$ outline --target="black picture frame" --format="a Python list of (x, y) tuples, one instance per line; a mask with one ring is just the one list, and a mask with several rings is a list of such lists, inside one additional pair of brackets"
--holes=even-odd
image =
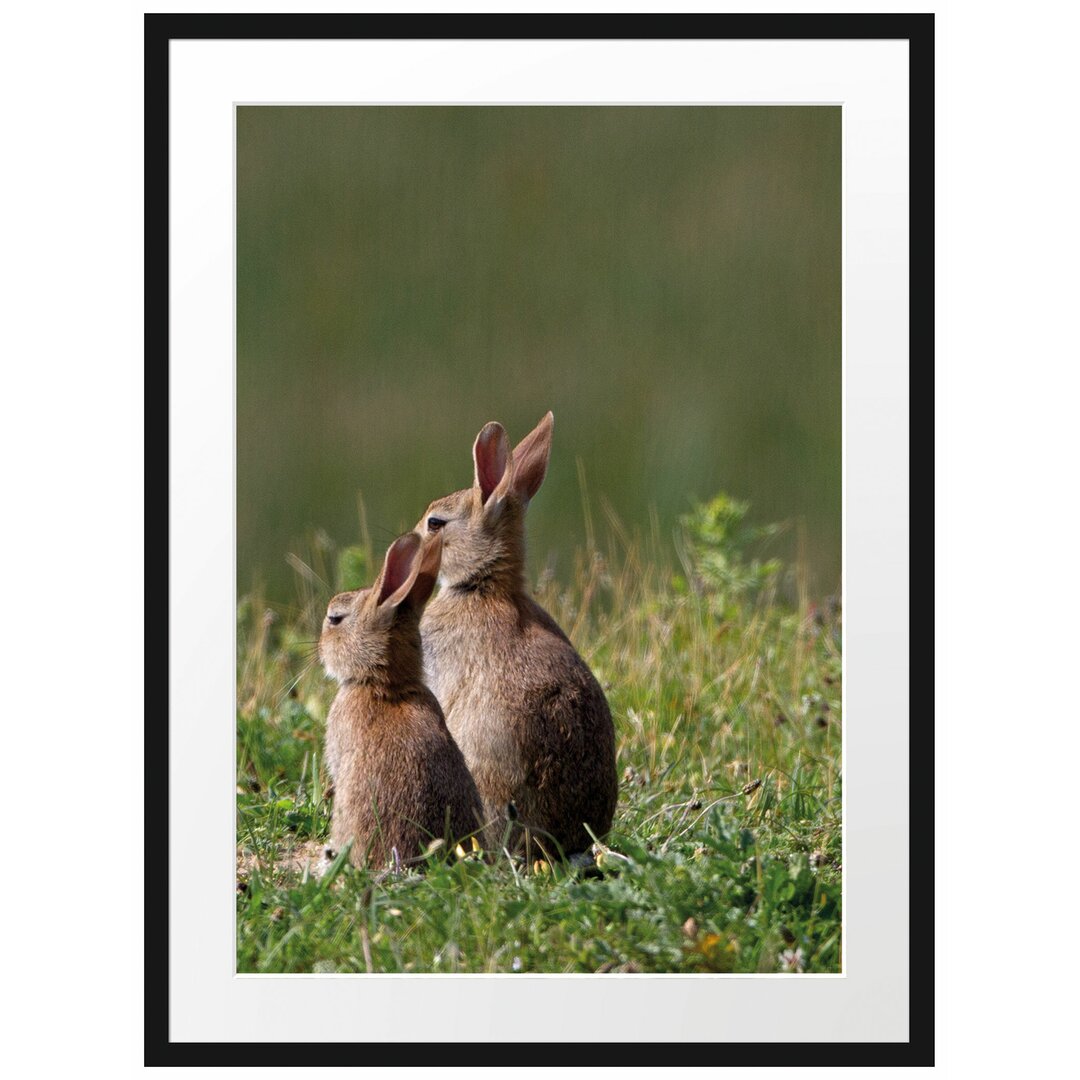
[[(930, 451), (910, 461), (911, 522), (909, 538), (911, 580), (920, 580), (919, 596), (933, 591), (934, 155), (934, 16), (929, 14), (871, 15), (426, 15), (421, 19), (402, 15), (270, 14), (147, 14), (144, 21), (145, 105), (145, 204), (146, 540), (159, 554), (153, 572), (160, 577), (161, 550), (168, 559), (169, 494), (158, 478), (169, 468), (168, 370), (169, 366), (169, 43), (179, 39), (846, 39), (907, 40), (909, 44), (910, 248), (910, 354), (921, 362), (909, 365), (911, 444)], [(493, 1064), (508, 1060), (537, 1064), (672, 1065), (671, 1046), (701, 1051), (680, 1060), (731, 1065), (931, 1066), (934, 1062), (934, 953), (933, 886), (934, 764), (931, 741), (909, 754), (910, 838), (919, 845), (919, 875), (909, 874), (909, 942), (919, 943), (918, 967), (908, 955), (910, 1037), (907, 1042), (542, 1044), (457, 1042), (449, 1054), (442, 1043), (342, 1043), (338, 1042), (200, 1043), (169, 1040), (169, 864), (159, 829), (146, 829), (144, 1061), (146, 1065), (310, 1065)], [(167, 824), (169, 800), (169, 716), (161, 714), (169, 683), (168, 649), (157, 642), (145, 654), (145, 808)], [(913, 685), (934, 679), (934, 635), (923, 610), (916, 622), (913, 606), (910, 623), (921, 628), (910, 640), (911, 699), (921, 701), (920, 733), (933, 721), (933, 704)], [(160, 589), (152, 588), (147, 567), (147, 624), (162, 625)]]

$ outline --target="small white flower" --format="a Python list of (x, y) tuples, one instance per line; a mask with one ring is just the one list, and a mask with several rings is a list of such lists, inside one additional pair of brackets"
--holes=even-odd
[(512, 961), (512, 970), (516, 972), (520, 971), (522, 967), (522, 961), (520, 956), (515, 956)]
[(787, 972), (791, 972), (800, 973), (804, 971), (803, 964), (804, 957), (801, 947), (793, 949), (788, 949), (783, 951), (780, 957), (780, 963), (781, 969)]

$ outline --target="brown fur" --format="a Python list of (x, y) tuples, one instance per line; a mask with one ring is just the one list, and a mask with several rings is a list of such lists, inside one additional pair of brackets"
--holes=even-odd
[(486, 425), (474, 444), (475, 486), (432, 502), (417, 528), (426, 537), (443, 536), (440, 594), (429, 604), (421, 622), (426, 675), (476, 782), (488, 820), (495, 820), (500, 839), (508, 814), (535, 830), (539, 843), (548, 848), (550, 835), (567, 855), (587, 849), (592, 842), (586, 824), (598, 838), (609, 830), (617, 798), (614, 732), (608, 704), (594, 676), (555, 621), (530, 597), (525, 580), (525, 510), (544, 479), (551, 444), (552, 416), (550, 412), (510, 455), (505, 431), (496, 422)]
[(352, 839), (351, 860), (358, 865), (386, 865), (395, 856), (403, 862), (421, 854), (433, 839), (443, 838), (453, 842), (480, 830), (482, 820), (481, 802), (460, 750), (449, 733), (439, 703), (424, 682), (419, 627), (421, 609), (434, 587), (442, 543), (425, 541), (410, 532), (390, 545), (379, 580), (370, 589), (340, 594), (331, 600), (320, 638), (320, 656), (328, 673), (341, 683), (327, 720), (325, 760), (335, 788), (330, 845), (339, 850)]

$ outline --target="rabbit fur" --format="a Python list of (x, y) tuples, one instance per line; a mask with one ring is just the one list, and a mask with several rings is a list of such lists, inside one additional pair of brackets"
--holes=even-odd
[(320, 636), (319, 655), (327, 673), (340, 684), (326, 722), (325, 759), (334, 788), (330, 844), (339, 851), (351, 840), (350, 858), (357, 865), (381, 866), (417, 858), (435, 838), (453, 842), (482, 830), (482, 805), (463, 756), (447, 728), (439, 702), (424, 681), (419, 623), (422, 610), (435, 585), (443, 545), (439, 536), (423, 540), (414, 532), (398, 538), (388, 549), (381, 573), (372, 588), (339, 594), (330, 601)]
[(617, 799), (614, 729), (608, 703), (596, 678), (552, 617), (531, 597), (525, 579), (525, 513), (546, 475), (554, 421), (550, 411), (511, 453), (506, 432), (498, 422), (487, 423), (474, 441), (474, 485), (431, 503), (416, 529), (426, 539), (443, 538), (439, 593), (427, 606), (420, 624), (427, 681), (442, 705), (449, 729), (463, 753), (484, 804), (484, 817), (517, 848), (526, 826), (544, 851), (554, 844), (564, 856), (584, 851), (610, 828)]

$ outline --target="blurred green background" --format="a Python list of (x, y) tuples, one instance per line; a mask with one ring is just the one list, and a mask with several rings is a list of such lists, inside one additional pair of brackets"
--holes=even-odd
[(594, 509), (603, 494), (624, 522), (647, 531), (653, 508), (665, 536), (691, 501), (722, 490), (752, 503), (752, 520), (799, 522), (772, 550), (790, 559), (801, 534), (812, 594), (831, 592), (839, 586), (841, 511), (841, 115), (838, 107), (244, 107), (237, 109), (237, 526), (239, 590), (261, 585), (272, 602), (293, 601), (296, 581), (284, 558), (314, 526), (342, 545), (358, 538), (357, 494), (362, 494), (376, 548), (415, 523), (431, 499), (472, 483), (471, 441), (485, 421), (498, 418), (516, 443), (550, 407), (556, 418), (551, 469), (530, 513), (530, 561), (569, 575), (568, 559), (586, 538), (577, 462), (582, 461)]

